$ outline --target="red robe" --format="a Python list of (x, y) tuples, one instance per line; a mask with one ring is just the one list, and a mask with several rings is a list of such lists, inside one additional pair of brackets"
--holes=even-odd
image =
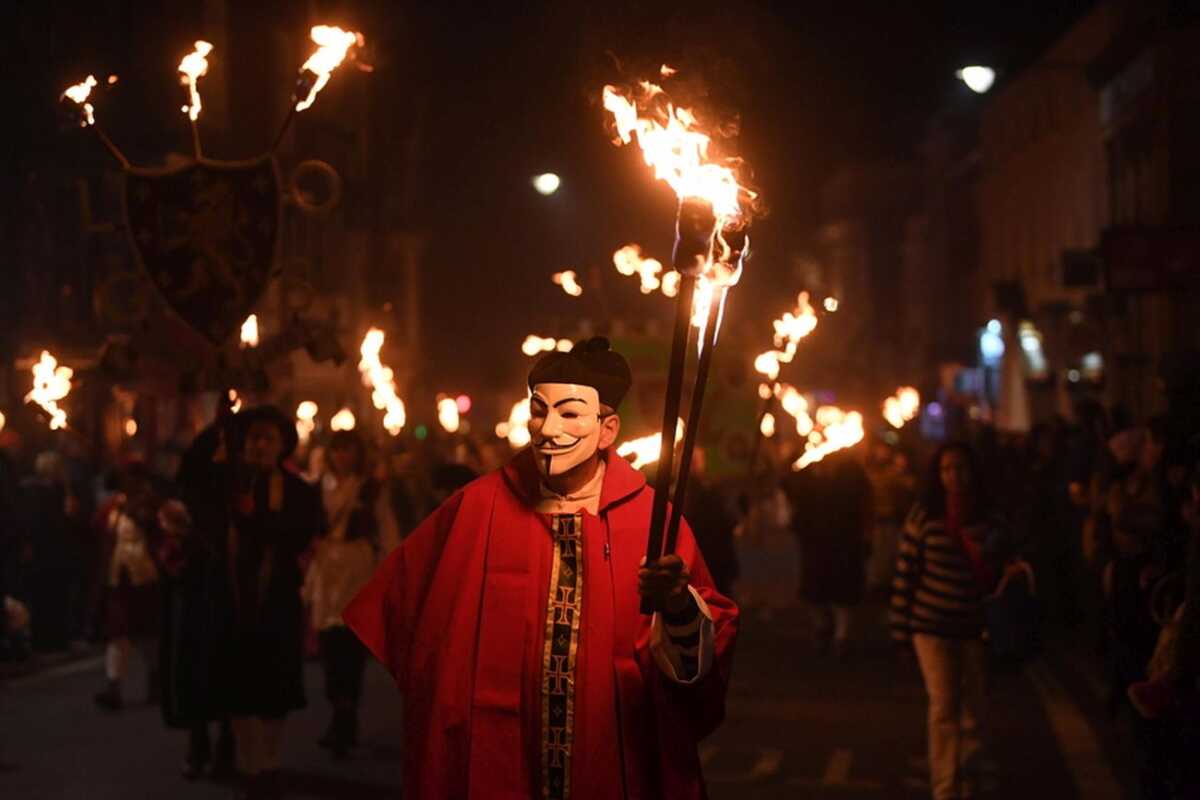
[[(505, 468), (476, 480), (445, 502), (391, 554), (345, 612), (345, 621), (393, 675), (405, 698), (404, 793), (405, 800), (513, 800), (536, 797), (541, 775), (541, 663), (553, 544), (546, 517), (531, 509), (540, 484), (531, 452), (524, 451)], [(677, 684), (661, 672), (650, 651), (650, 618), (640, 615), (636, 573), (645, 554), (653, 493), (642, 475), (621, 459), (609, 459), (597, 517), (585, 512), (582, 535), (584, 590), (575, 690), (575, 724), (570, 796), (576, 800), (646, 799), (699, 800), (706, 797), (696, 744), (721, 724), (739, 614), (735, 605), (716, 591), (686, 522), (681, 528), (677, 548), (713, 617), (715, 655), (710, 673), (692, 685)]]

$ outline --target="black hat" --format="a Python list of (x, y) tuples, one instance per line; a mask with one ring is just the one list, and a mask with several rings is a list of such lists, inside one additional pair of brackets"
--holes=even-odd
[(295, 422), (276, 406), (272, 405), (261, 405), (237, 413), (235, 418), (238, 425), (240, 438), (244, 439), (251, 426), (256, 423), (265, 423), (275, 425), (281, 432), (283, 443), (281, 459), (289, 458), (298, 446), (299, 438)]
[(590, 386), (596, 389), (601, 403), (615, 410), (632, 384), (631, 370), (625, 358), (611, 349), (610, 341), (603, 337), (593, 337), (576, 343), (570, 352), (550, 352), (537, 361), (529, 374), (528, 383), (530, 389), (541, 383), (566, 383)]

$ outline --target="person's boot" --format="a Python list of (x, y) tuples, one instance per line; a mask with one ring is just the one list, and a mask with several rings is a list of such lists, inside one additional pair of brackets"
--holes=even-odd
[(231, 729), (228, 721), (222, 721), (219, 726), (219, 730), (215, 750), (215, 755), (211, 770), (209, 774), (211, 779), (218, 782), (227, 782), (235, 780), (239, 774), (236, 767), (235, 747)]
[(337, 738), (337, 727), (338, 713), (336, 709), (324, 732), (318, 740), (318, 745), (326, 749), (331, 749), (335, 745)]
[(345, 708), (338, 708), (335, 712), (333, 723), (333, 737), (329, 748), (334, 758), (340, 760), (348, 756), (350, 748), (350, 738), (349, 717)]
[(211, 748), (206, 725), (201, 725), (193, 728), (189, 733), (189, 745), (187, 755), (181, 771), (184, 778), (190, 781), (201, 777), (207, 769), (211, 760)]
[(95, 695), (93, 699), (96, 705), (103, 709), (110, 711), (117, 711), (121, 710), (123, 706), (123, 702), (120, 685), (120, 681), (109, 679), (105, 689)]

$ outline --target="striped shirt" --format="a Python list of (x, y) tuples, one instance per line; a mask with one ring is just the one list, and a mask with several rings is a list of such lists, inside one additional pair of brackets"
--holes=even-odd
[[(927, 634), (944, 638), (977, 638), (983, 635), (985, 627), (983, 595), (970, 560), (961, 543), (945, 530), (944, 520), (927, 520), (917, 535), (905, 529), (902, 535), (893, 580), (889, 618), (892, 638), (901, 642), (908, 641), (912, 634)], [(969, 526), (965, 534), (980, 541), (992, 529), (991, 525)]]

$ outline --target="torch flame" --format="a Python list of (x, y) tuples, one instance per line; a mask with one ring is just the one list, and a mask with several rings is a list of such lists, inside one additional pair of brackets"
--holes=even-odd
[[(617, 455), (623, 458), (633, 457), (632, 465), (636, 470), (658, 461), (661, 454), (661, 435), (658, 433), (623, 442), (617, 449)], [(685, 426), (683, 419), (678, 418), (675, 437), (675, 444), (679, 443), (684, 436)]]
[(61, 96), (76, 103), (83, 113), (80, 123), (81, 128), (94, 125), (94, 108), (88, 100), (92, 88), (97, 85), (97, 79), (92, 75), (88, 75), (83, 82), (68, 87)]
[(202, 107), (200, 95), (198, 91), (198, 79), (207, 74), (209, 64), (206, 57), (213, 50), (213, 45), (207, 41), (199, 40), (194, 43), (194, 50), (182, 59), (178, 68), (181, 83), (188, 87), (190, 96), (190, 104), (183, 106), (182, 110), (193, 121), (197, 120)]
[(454, 433), (458, 431), (460, 426), (460, 416), (457, 403), (454, 397), (442, 396), (437, 401), (437, 413), (439, 422), (446, 431), (450, 433)]
[(638, 275), (641, 282), (641, 293), (650, 294), (659, 288), (661, 284), (659, 276), (663, 269), (661, 262), (652, 258), (643, 258), (641, 248), (638, 244), (632, 243), (619, 248), (613, 255), (613, 264), (622, 275), (629, 276)]
[(315, 430), (316, 424), (315, 420), (319, 411), (319, 407), (315, 402), (306, 400), (298, 404), (296, 411), (296, 428), (299, 438), (302, 443), (307, 443)]
[(384, 411), (383, 427), (393, 436), (397, 436), (406, 424), (406, 412), (404, 404), (397, 394), (393, 370), (382, 363), (380, 359), (380, 353), (385, 341), (385, 333), (377, 328), (371, 328), (366, 334), (360, 347), (361, 359), (358, 366), (364, 386), (372, 389), (372, 401), (376, 409)]
[(780, 401), (782, 408), (796, 420), (796, 429), (799, 436), (805, 439), (804, 452), (792, 465), (793, 470), (799, 471), (823, 459), (831, 453), (854, 446), (862, 440), (865, 434), (862, 414), (856, 411), (846, 411), (836, 406), (819, 406), (811, 416), (809, 400), (795, 388), (786, 384), (776, 385), (775, 392)]
[(781, 366), (792, 361), (797, 351), (799, 341), (811, 334), (817, 325), (817, 316), (809, 301), (809, 293), (800, 291), (795, 309), (784, 313), (780, 318), (773, 321), (775, 350), (762, 353), (757, 357), (754, 364), (755, 370), (774, 382), (778, 377)]
[(898, 388), (895, 395), (886, 398), (882, 407), (883, 417), (895, 428), (900, 429), (917, 415), (920, 407), (920, 394), (914, 387), (906, 386)]
[[(632, 91), (609, 85), (603, 88), (603, 105), (613, 116), (618, 136), (615, 144), (629, 144), (636, 139), (646, 164), (654, 169), (656, 177), (668, 183), (679, 198), (701, 198), (710, 203), (719, 221), (730, 220), (741, 215), (741, 197), (753, 197), (753, 193), (740, 185), (730, 167), (709, 158), (710, 136), (698, 129), (696, 116), (690, 109), (675, 107), (658, 85), (645, 81)], [(661, 73), (666, 77), (675, 72), (664, 66)]]
[(766, 438), (770, 438), (774, 436), (776, 431), (776, 420), (772, 413), (768, 412), (763, 415), (760, 425), (760, 433)]
[(356, 420), (355, 416), (351, 410), (347, 408), (342, 408), (331, 418), (330, 427), (333, 431), (346, 431), (353, 430), (356, 426)]
[(332, 72), (343, 62), (351, 48), (364, 46), (364, 38), (361, 33), (346, 31), (338, 27), (319, 25), (311, 28), (310, 34), (312, 41), (319, 46), (303, 65), (302, 70), (307, 70), (317, 76), (307, 96), (296, 104), (295, 111), (304, 111), (312, 105), (317, 94), (327, 83)]
[(257, 347), (259, 343), (259, 328), (256, 314), (250, 314), (242, 324), (240, 331), (240, 338), (241, 346), (250, 348)]
[(573, 342), (569, 339), (556, 339), (552, 337), (541, 337), (535, 334), (529, 334), (521, 345), (521, 349), (524, 354), (531, 357), (543, 352), (548, 352), (556, 350), (560, 352), (569, 352), (573, 346)]
[(561, 286), (566, 293), (573, 297), (581, 296), (583, 292), (582, 286), (578, 283), (576, 273), (572, 270), (559, 272), (554, 274), (552, 278), (555, 284)]
[(42, 351), (39, 360), (32, 366), (33, 384), (31, 391), (26, 395), (25, 400), (36, 404), (49, 414), (50, 418), (49, 426), (52, 431), (65, 428), (67, 424), (67, 414), (57, 403), (66, 398), (70, 392), (73, 373), (71, 368), (59, 365), (58, 361), (47, 351)]
[(516, 450), (529, 444), (531, 438), (528, 428), (528, 424), (531, 418), (531, 412), (528, 397), (512, 405), (508, 420), (497, 424), (495, 432), (498, 437), (507, 439), (511, 446)]

